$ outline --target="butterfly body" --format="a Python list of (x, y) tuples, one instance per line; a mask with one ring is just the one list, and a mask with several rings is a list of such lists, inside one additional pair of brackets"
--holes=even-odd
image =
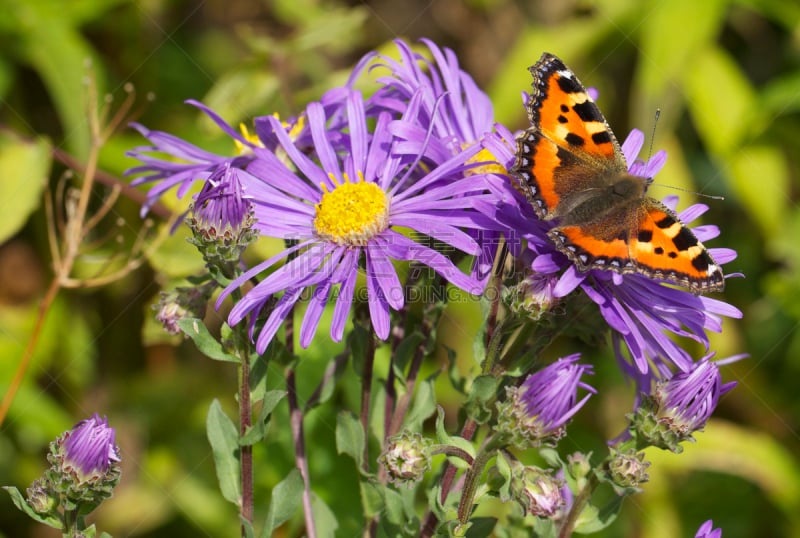
[(669, 208), (646, 194), (651, 179), (630, 174), (619, 144), (602, 114), (576, 76), (555, 56), (546, 53), (530, 70), (533, 76), (533, 92), (527, 107), (532, 126), (518, 137), (517, 161), (511, 171), (540, 219), (554, 224), (547, 234), (555, 246), (571, 260), (579, 271), (597, 269), (640, 274), (686, 287), (695, 292), (720, 291), (724, 286), (722, 271), (705, 248)]

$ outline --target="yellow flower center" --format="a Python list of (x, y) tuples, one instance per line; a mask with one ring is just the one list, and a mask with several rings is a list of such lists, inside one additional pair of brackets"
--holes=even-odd
[(340, 184), (330, 175), (336, 186), (332, 191), (328, 191), (327, 186), (323, 184), (322, 187), (325, 192), (316, 208), (316, 215), (314, 221), (314, 229), (320, 237), (340, 245), (357, 246), (364, 246), (371, 238), (388, 228), (389, 206), (389, 199), (385, 192), (375, 183), (365, 182), (361, 173), (359, 173), (359, 181), (351, 183), (345, 174), (345, 182)]
[(506, 175), (508, 172), (506, 168), (499, 163), (494, 155), (487, 149), (483, 149), (467, 161), (467, 164), (482, 163), (486, 163), (479, 166), (475, 166), (466, 170), (465, 174), (468, 175), (487, 174), (491, 173), (501, 175)]
[[(243, 122), (239, 124), (240, 131), (244, 139), (256, 146), (263, 147), (263, 145), (255, 132), (251, 133), (248, 128)], [(238, 155), (243, 155), (252, 153), (252, 149), (238, 140), (234, 139), (234, 143), (237, 149)]]

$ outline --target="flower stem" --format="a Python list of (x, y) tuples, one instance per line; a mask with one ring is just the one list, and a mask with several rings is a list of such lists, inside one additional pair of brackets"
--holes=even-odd
[[(311, 538), (316, 538), (316, 531), (311, 502), (311, 494), (308, 462), (305, 450), (305, 444), (303, 426), (303, 413), (298, 403), (296, 377), (296, 370), (290, 365), (285, 371), (287, 388), (287, 396), (290, 414), (290, 424), (295, 450), (295, 463), (300, 473), (303, 483), (303, 493), (302, 497), (306, 537)], [(289, 312), (284, 322), (285, 336), (285, 346), (288, 354), (293, 356), (294, 344), (294, 329), (293, 312)]]
[(560, 538), (566, 538), (571, 536), (578, 519), (584, 508), (590, 499), (595, 489), (599, 483), (596, 473), (591, 473), (589, 480), (579, 493), (574, 499), (573, 503), (567, 515), (563, 520), (558, 536)]
[(460, 526), (468, 523), (472, 510), (476, 490), (479, 483), (479, 479), (486, 465), (495, 454), (496, 450), (491, 437), (486, 440), (476, 456), (472, 464), (466, 472), (465, 477), (464, 484), (458, 508), (458, 518)]
[[(252, 424), (252, 408), (249, 382), (250, 374), (250, 347), (245, 324), (240, 324), (236, 344), (240, 359), (239, 378), (239, 433), (242, 438)], [(240, 465), (242, 496), (241, 517), (252, 524), (254, 517), (253, 459), (252, 445), (247, 444), (240, 447)], [(237, 301), (241, 299), (241, 290), (236, 290), (233, 298)], [(243, 524), (241, 530), (244, 538), (246, 530)]]
[(371, 393), (375, 354), (375, 339), (371, 326), (367, 328), (368, 338), (362, 374), (362, 384), (360, 414), (360, 422), (365, 435), (365, 441), (363, 451), (362, 467), (365, 473), (369, 473), (369, 453), (368, 448), (369, 444), (368, 439)]

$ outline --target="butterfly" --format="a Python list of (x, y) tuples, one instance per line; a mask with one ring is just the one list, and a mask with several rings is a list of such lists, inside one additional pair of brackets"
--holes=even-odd
[(630, 175), (619, 144), (603, 115), (574, 73), (556, 56), (545, 52), (537, 63), (529, 68), (533, 78), (533, 91), (527, 105), (531, 126), (518, 137), (516, 161), (510, 172), (515, 177), (539, 218), (555, 224), (547, 233), (551, 241), (582, 273), (593, 269), (608, 270), (623, 274), (635, 273), (685, 287), (696, 294), (724, 289), (724, 274), (703, 245), (673, 211), (645, 193), (652, 179)]

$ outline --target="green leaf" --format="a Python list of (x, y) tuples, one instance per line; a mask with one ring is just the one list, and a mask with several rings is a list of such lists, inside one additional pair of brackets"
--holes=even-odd
[(384, 511), (386, 504), (385, 494), (387, 490), (384, 486), (371, 480), (361, 480), (359, 484), (361, 499), (364, 515), (368, 520)]
[(480, 424), (486, 423), (492, 416), (494, 407), (492, 404), (495, 399), (497, 390), (498, 380), (495, 376), (489, 375), (481, 375), (475, 378), (471, 386), (469, 397), (464, 406), (465, 411), (469, 417), (475, 420)]
[[(732, 156), (738, 149), (745, 137), (751, 135), (753, 121), (757, 113), (755, 92), (746, 76), (728, 53), (716, 47), (709, 47), (693, 54), (691, 62), (687, 62), (684, 69), (685, 90), (688, 96), (687, 102), (694, 123), (708, 148), (716, 155), (725, 158)], [(709, 86), (709, 81), (714, 81), (713, 87)], [(724, 87), (724, 91), (716, 90)]]
[[(780, 236), (788, 216), (787, 195), (791, 189), (791, 182), (788, 164), (782, 150), (771, 146), (744, 146), (728, 158), (733, 185), (741, 204), (747, 208), (750, 216), (756, 221), (765, 237)], [(760, 181), (756, 178), (766, 178)]]
[(394, 353), (394, 364), (400, 378), (403, 379), (406, 366), (415, 353), (418, 347), (425, 339), (421, 332), (415, 330), (401, 341)]
[(337, 535), (335, 533), (339, 526), (335, 515), (323, 500), (314, 494), (312, 497), (312, 511), (314, 518), (317, 538), (333, 538)]
[(292, 469), (286, 477), (274, 487), (271, 493), (271, 498), (264, 525), (260, 538), (269, 538), (275, 529), (291, 518), (301, 505), (303, 490), (303, 483), (301, 475), (297, 469)]
[(43, 139), (27, 141), (18, 138), (7, 132), (1, 132), (0, 138), (0, 196), (3, 218), (0, 222), (0, 243), (4, 242), (21, 229), (29, 217), (37, 208), (41, 202), (41, 197), (50, 170), (51, 158), (49, 143)]
[[(441, 406), (437, 406), (436, 432), (437, 436), (437, 442), (440, 444), (454, 446), (464, 451), (473, 458), (475, 457), (475, 447), (472, 443), (461, 437), (455, 436), (450, 436), (446, 431), (444, 427), (444, 410)], [(456, 467), (463, 470), (469, 466), (463, 459), (453, 456), (448, 456), (448, 461)]]
[[(692, 65), (698, 54), (714, 46), (724, 19), (722, 15), (728, 0), (708, 0), (700, 2), (693, 0), (672, 0), (668, 2), (660, 2), (647, 6), (640, 4), (646, 10), (641, 20), (639, 31), (640, 36), (639, 47), (641, 51), (633, 86), (643, 94), (641, 99), (634, 100), (638, 108), (632, 114), (632, 118), (651, 118), (656, 108), (660, 107), (667, 112), (680, 110), (684, 92), (674, 81), (682, 79), (688, 66)], [(705, 92), (717, 99), (719, 92), (712, 92), (708, 82), (714, 78), (706, 78)], [(696, 95), (688, 93), (688, 100), (694, 99)], [(665, 120), (673, 117), (664, 114)], [(715, 81), (714, 88), (725, 87), (717, 86)], [(681, 39), (674, 39), (678, 34)]]
[[(86, 108), (86, 86), (84, 81), (87, 75), (100, 79), (97, 73), (101, 62), (92, 62), (93, 68), (87, 73), (86, 62), (94, 57), (92, 48), (76, 28), (70, 26), (69, 21), (64, 15), (65, 10), (61, 8), (56, 9), (41, 2), (17, 2), (18, 9), (11, 10), (19, 22), (17, 29), (20, 35), (19, 42), (23, 56), (33, 67), (44, 83), (57, 109), (67, 147), (80, 159), (84, 159), (88, 153), (90, 140)], [(102, 100), (102, 88), (97, 95)], [(90, 103), (95, 107), (101, 103)]]
[(241, 489), (239, 459), (239, 435), (235, 425), (224, 412), (218, 400), (214, 399), (210, 406), (207, 418), (207, 434), (212, 450), (221, 492), (225, 499), (237, 505), (241, 504)]
[(38, 522), (57, 529), (62, 529), (63, 527), (61, 520), (57, 517), (53, 515), (46, 515), (35, 512), (18, 489), (16, 487), (4, 486), (3, 487), (9, 494), (15, 506), (31, 518)]
[(226, 362), (240, 363), (238, 358), (227, 353), (222, 346), (210, 333), (201, 319), (193, 318), (183, 318), (177, 323), (185, 335), (192, 339), (199, 351), (211, 359)]
[(438, 376), (438, 371), (421, 382), (417, 384), (417, 389), (412, 401), (411, 407), (408, 412), (404, 421), (404, 427), (412, 431), (421, 431), (423, 422), (433, 415), (436, 409), (435, 381)]
[(483, 538), (491, 536), (498, 520), (497, 518), (491, 517), (477, 517), (470, 520), (470, 526), (465, 535), (468, 538)]
[(341, 411), (337, 416), (336, 432), (335, 432), (337, 452), (340, 454), (349, 454), (355, 461), (358, 469), (361, 470), (363, 462), (363, 454), (365, 443), (365, 433), (361, 424), (357, 418), (351, 413), (347, 411)]
[(239, 441), (241, 446), (247, 446), (252, 445), (263, 440), (266, 434), (266, 426), (274, 409), (283, 399), (287, 395), (287, 391), (281, 390), (271, 390), (266, 392), (261, 402), (261, 409), (257, 420)]

